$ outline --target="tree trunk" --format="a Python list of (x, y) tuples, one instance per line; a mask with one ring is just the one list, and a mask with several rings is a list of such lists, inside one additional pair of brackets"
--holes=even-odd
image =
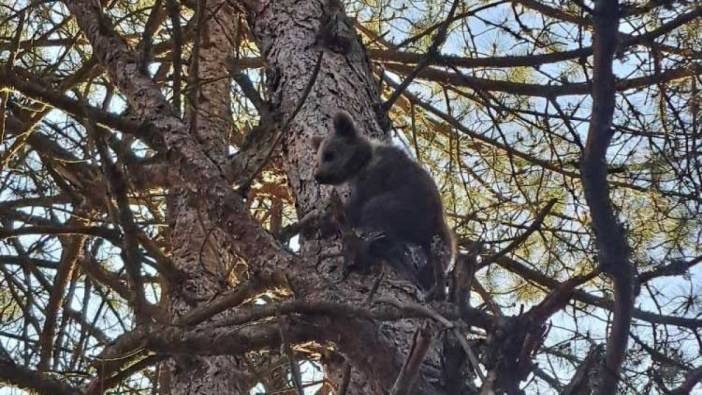
[[(253, 31), (266, 64), (267, 88), (274, 112), (278, 112), (282, 120), (290, 119), (300, 101), (304, 102), (285, 133), (282, 149), (284, 167), (295, 199), (298, 219), (329, 202), (332, 188), (319, 186), (314, 180), (315, 153), (310, 142), (312, 136), (326, 136), (333, 116), (341, 109), (350, 113), (363, 133), (370, 137), (387, 140), (389, 136), (382, 126), (387, 122), (367, 57), (350, 21), (343, 17), (343, 11), (333, 5), (337, 2), (277, 0), (262, 2), (252, 14)], [(338, 334), (335, 342), (338, 350), (351, 364), (351, 379), (346, 394), (379, 394), (389, 392), (409, 351), (414, 333), (423, 324), (421, 320), (413, 320), (376, 324), (361, 320), (332, 323), (331, 331)], [(342, 282), (340, 275), (340, 241), (313, 229), (301, 234), (301, 253), (305, 267), (299, 268), (300, 272), (316, 270), (330, 279), (331, 287), (338, 287), (350, 303), (365, 303), (376, 276), (352, 274)], [(439, 348), (433, 346), (426, 358), (416, 383), (417, 393), (438, 394), (446, 392), (441, 388)], [(417, 300), (417, 288), (399, 280), (394, 274), (385, 269), (387, 274), (375, 296), (400, 302)], [(325, 359), (326, 374), (338, 389), (343, 380), (345, 368), (344, 360), (337, 355)], [(317, 78), (309, 94), (305, 99), (303, 94), (310, 78)], [(313, 74), (321, 50), (322, 54), (318, 75)], [(317, 34), (326, 21), (325, 33)], [(345, 188), (336, 188), (343, 196)], [(434, 345), (439, 343), (434, 332)]]
[[(230, 287), (230, 281), (240, 280), (233, 271), (238, 259), (230, 254), (222, 231), (210, 221), (205, 210), (195, 208), (190, 202), (194, 197), (184, 189), (174, 188), (169, 193), (168, 214), (173, 260), (179, 269), (186, 273), (187, 280), (182, 285), (182, 289), (170, 289), (168, 295), (171, 311), (176, 317), (188, 311), (198, 304), (206, 303)], [(188, 104), (186, 115), (191, 119), (191, 133), (202, 144), (210, 159), (221, 165), (226, 162), (226, 143), (230, 128), (231, 111), (230, 88), (226, 65), (226, 59), (236, 46), (231, 41), (235, 36), (237, 15), (227, 1), (215, 0), (206, 0), (207, 15), (203, 15), (197, 52), (197, 60), (192, 61), (190, 71), (197, 70), (197, 80), (191, 79), (190, 84), (196, 86)], [(182, 355), (172, 360), (167, 381), (170, 386), (170, 394), (222, 394), (226, 393), (247, 394), (253, 384), (243, 372), (238, 358), (230, 356), (196, 357)]]

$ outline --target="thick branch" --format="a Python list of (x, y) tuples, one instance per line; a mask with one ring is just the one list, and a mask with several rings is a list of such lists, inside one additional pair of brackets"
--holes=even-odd
[(67, 239), (63, 247), (61, 261), (54, 279), (54, 283), (49, 296), (49, 300), (46, 311), (44, 324), (40, 338), (40, 360), (37, 367), (39, 371), (46, 371), (49, 367), (50, 362), (54, 345), (54, 341), (58, 312), (64, 293), (66, 287), (78, 260), (86, 237), (76, 236)]
[(8, 383), (14, 386), (44, 395), (79, 395), (82, 393), (77, 389), (72, 387), (48, 375), (37, 372), (22, 366), (19, 366), (10, 361), (0, 359), (0, 382), (4, 383)]
[(168, 153), (170, 164), (184, 182), (183, 186), (200, 198), (192, 200), (205, 207), (212, 222), (219, 227), (228, 238), (233, 249), (252, 260), (259, 267), (288, 267), (292, 262), (293, 256), (280, 248), (271, 235), (263, 231), (259, 223), (250, 216), (241, 198), (232, 191), (217, 164), (209, 160), (202, 147), (192, 137), (187, 126), (182, 123), (161, 93), (159, 87), (147, 76), (142, 73), (136, 58), (129, 50), (123, 39), (113, 31), (111, 23), (94, 4), (83, 0), (67, 0), (66, 5), (75, 16), (79, 25), (90, 41), (97, 57), (107, 70), (110, 77), (125, 94), (140, 120), (155, 127), (165, 143), (159, 149)]
[(592, 92), (592, 114), (587, 141), (581, 164), (582, 179), (586, 200), (590, 209), (593, 230), (596, 236), (599, 262), (602, 271), (613, 278), (615, 299), (613, 323), (609, 334), (604, 365), (601, 369), (603, 383), (598, 392), (604, 394), (616, 394), (620, 368), (624, 359), (628, 341), (634, 298), (634, 277), (633, 268), (629, 258), (629, 249), (623, 227), (616, 218), (609, 195), (609, 185), (607, 181), (607, 152), (612, 136), (611, 127), (615, 104), (615, 78), (612, 67), (616, 46), (619, 21), (619, 5), (617, 0), (599, 0), (595, 5), (594, 23), (595, 27), (593, 40), (594, 56)]
[(696, 368), (689, 372), (685, 377), (683, 384), (676, 388), (670, 391), (670, 395), (679, 395), (690, 394), (694, 387), (702, 381), (702, 366)]
[[(468, 76), (463, 73), (449, 72), (434, 68), (425, 68), (418, 73), (418, 78), (457, 86), (465, 86), (477, 90), (482, 90), (519, 95), (549, 98), (572, 95), (585, 95), (591, 92), (593, 83), (586, 82), (578, 83), (569, 83), (557, 85), (549, 85), (534, 83), (522, 83)], [(665, 83), (687, 77), (699, 75), (702, 71), (702, 65), (692, 64), (688, 67), (681, 67), (664, 71), (660, 73), (620, 80), (612, 83), (615, 90), (621, 92), (639, 88), (643, 88), (658, 83)], [(413, 71), (413, 66), (399, 63), (386, 63), (387, 69), (398, 73), (405, 74)]]

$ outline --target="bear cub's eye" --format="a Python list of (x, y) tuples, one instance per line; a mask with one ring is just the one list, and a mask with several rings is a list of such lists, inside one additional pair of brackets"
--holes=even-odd
[(323, 154), (323, 161), (328, 162), (328, 161), (332, 161), (334, 158), (334, 154), (331, 152), (327, 152)]

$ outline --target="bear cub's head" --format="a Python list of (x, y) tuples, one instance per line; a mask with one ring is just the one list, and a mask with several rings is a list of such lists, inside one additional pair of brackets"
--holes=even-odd
[(372, 145), (366, 138), (362, 136), (356, 128), (353, 121), (348, 113), (341, 111), (334, 116), (332, 129), (326, 138), (314, 137), (312, 141), (314, 147), (317, 151), (317, 165), (314, 177), (318, 183), (323, 184), (337, 185), (346, 182), (359, 173), (370, 160), (372, 153)]

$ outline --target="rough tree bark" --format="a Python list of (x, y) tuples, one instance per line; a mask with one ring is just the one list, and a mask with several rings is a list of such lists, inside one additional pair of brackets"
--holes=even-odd
[(635, 270), (630, 259), (630, 251), (624, 227), (618, 220), (610, 198), (610, 190), (607, 178), (608, 168), (607, 152), (613, 135), (612, 123), (615, 106), (615, 94), (616, 80), (613, 70), (613, 61), (616, 48), (620, 9), (618, 0), (600, 0), (596, 2), (594, 12), (592, 102), (592, 116), (589, 127), (587, 140), (581, 163), (582, 178), (585, 195), (592, 219), (592, 225), (596, 238), (600, 270), (612, 278), (614, 286), (614, 308), (613, 321), (608, 337), (604, 363), (600, 368), (600, 382), (593, 392), (604, 395), (616, 393), (620, 369), (626, 354), (635, 297)]
[[(192, 60), (190, 69), (197, 72), (197, 78), (190, 77), (191, 90), (190, 101), (186, 103), (186, 117), (190, 119), (190, 130), (193, 136), (203, 147), (210, 159), (222, 166), (226, 161), (227, 138), (231, 128), (230, 87), (226, 65), (226, 60), (236, 46), (232, 41), (236, 34), (237, 24), (237, 13), (227, 1), (217, 0), (198, 1), (198, 8), (205, 4), (205, 11), (200, 17), (199, 38), (196, 51), (197, 57)], [(197, 305), (208, 302), (231, 285), (229, 281), (239, 282), (236, 272), (238, 260), (226, 247), (226, 239), (221, 229), (211, 222), (205, 210), (192, 205), (193, 194), (183, 188), (174, 188), (169, 191), (168, 206), (168, 219), (171, 238), (173, 263), (186, 275), (181, 289), (170, 289), (167, 295), (174, 320)], [(230, 356), (197, 357), (182, 355), (171, 360), (161, 384), (168, 385), (171, 394), (219, 394), (226, 393), (247, 394), (252, 384), (240, 365), (240, 359)]]
[[(335, 1), (315, 1), (301, 2), (285, 0), (281, 1), (262, 1), (248, 10), (255, 37), (267, 67), (268, 91), (273, 110), (283, 119), (290, 118), (301, 99), (305, 101), (286, 132), (282, 148), (284, 167), (295, 198), (297, 212), (299, 219), (328, 202), (333, 188), (321, 187), (313, 180), (315, 153), (310, 142), (312, 136), (327, 136), (333, 115), (340, 109), (348, 111), (366, 135), (387, 141), (387, 120), (365, 51), (355, 33), (351, 22), (345, 18), (341, 4)], [(375, 325), (362, 321), (334, 323), (339, 354), (344, 356), (351, 365), (351, 380), (346, 394), (382, 394), (390, 390), (410, 349), (413, 335), (422, 324), (418, 319)], [(321, 235), (319, 230), (310, 230), (301, 234), (301, 253), (305, 267), (295, 268), (301, 272), (316, 270), (329, 277), (352, 303), (364, 303), (376, 277), (353, 275), (340, 283), (340, 240)], [(434, 343), (423, 364), (416, 385), (418, 393), (445, 394), (437, 335), (433, 333)], [(399, 301), (417, 300), (416, 288), (404, 285), (388, 272), (387, 281), (383, 281), (375, 297)], [(329, 376), (339, 388), (345, 372), (344, 359), (335, 354), (324, 361)], [(307, 98), (301, 97), (312, 74), (321, 50), (321, 66), (312, 89)], [(345, 189), (337, 188), (342, 195)]]

